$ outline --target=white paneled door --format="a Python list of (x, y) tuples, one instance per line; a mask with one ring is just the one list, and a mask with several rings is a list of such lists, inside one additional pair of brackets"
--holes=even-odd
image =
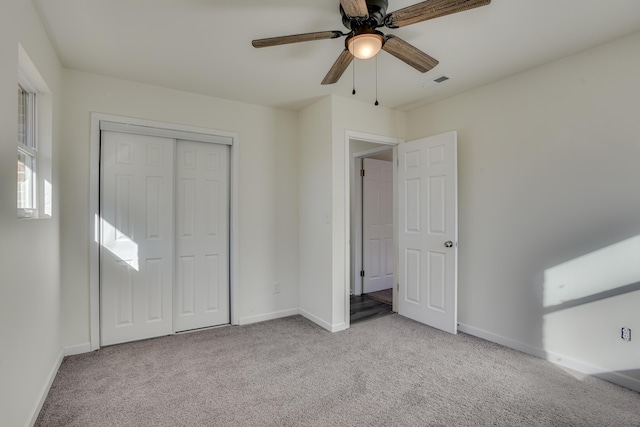
[(102, 225), (101, 266), (101, 306), (102, 344), (106, 345), (169, 334), (172, 330), (173, 222), (173, 139), (109, 132), (102, 133), (101, 208)]
[(393, 270), (394, 256), (393, 233), (393, 162), (364, 158), (363, 163), (364, 176), (363, 181), (363, 292), (368, 293), (393, 288)]
[(457, 333), (457, 163), (456, 156), (457, 136), (452, 132), (398, 145), (398, 227), (399, 267), (398, 312), (402, 315), (451, 333)]
[(101, 345), (108, 345), (170, 334), (177, 331), (229, 323), (229, 233), (229, 146), (181, 141), (169, 138), (101, 131), (101, 186), (100, 190), (101, 232), (100, 269)]
[(229, 250), (229, 146), (185, 141), (177, 141), (176, 218), (176, 254), (175, 331), (181, 331), (229, 323)]

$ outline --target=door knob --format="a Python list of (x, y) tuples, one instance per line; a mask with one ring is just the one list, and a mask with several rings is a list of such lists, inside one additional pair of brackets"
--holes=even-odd
[(444, 244), (444, 245), (446, 248), (450, 248), (453, 247), (453, 242), (451, 241), (446, 241)]

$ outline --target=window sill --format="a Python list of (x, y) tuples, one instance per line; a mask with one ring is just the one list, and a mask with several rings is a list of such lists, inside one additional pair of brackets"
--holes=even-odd
[(17, 211), (17, 218), (20, 219), (26, 220), (37, 219), (42, 219), (51, 218), (48, 216), (41, 216), (39, 215), (37, 210), (33, 209), (20, 209), (20, 207)]

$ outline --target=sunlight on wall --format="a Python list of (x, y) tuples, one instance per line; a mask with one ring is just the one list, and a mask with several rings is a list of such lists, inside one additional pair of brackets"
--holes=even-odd
[(638, 307), (640, 303), (640, 263), (637, 258), (640, 253), (640, 236), (636, 236), (584, 255), (548, 269), (544, 272), (543, 321), (543, 347), (550, 360), (590, 374), (615, 376), (615, 381), (633, 389), (640, 389), (640, 340), (621, 340), (621, 328), (640, 330)]
[(52, 202), (53, 198), (52, 193), (52, 185), (50, 181), (45, 179), (44, 186), (44, 215), (48, 216), (52, 216)]
[(640, 282), (640, 263), (638, 259), (640, 252), (640, 236), (636, 236), (553, 267), (546, 270), (544, 274), (544, 292), (543, 303), (545, 308), (561, 304), (607, 291), (611, 291), (621, 287)]

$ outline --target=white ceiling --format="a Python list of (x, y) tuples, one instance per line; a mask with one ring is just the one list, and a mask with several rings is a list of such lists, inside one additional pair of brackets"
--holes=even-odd
[[(254, 104), (298, 109), (327, 94), (351, 97), (353, 73), (351, 66), (336, 85), (322, 86), (321, 81), (343, 48), (344, 38), (257, 49), (251, 46), (252, 39), (328, 30), (348, 31), (342, 25), (337, 0), (34, 0), (64, 67)], [(385, 107), (407, 110), (447, 97), (640, 30), (640, 0), (493, 0), (491, 5), (393, 30), (383, 28), (384, 33), (396, 35), (441, 61), (437, 67), (424, 75), (383, 51), (378, 56), (378, 100)], [(375, 99), (375, 59), (355, 61), (356, 99), (372, 103)], [(389, 12), (414, 4), (417, 0), (389, 0)], [(427, 83), (444, 74), (452, 79), (439, 85)]]

